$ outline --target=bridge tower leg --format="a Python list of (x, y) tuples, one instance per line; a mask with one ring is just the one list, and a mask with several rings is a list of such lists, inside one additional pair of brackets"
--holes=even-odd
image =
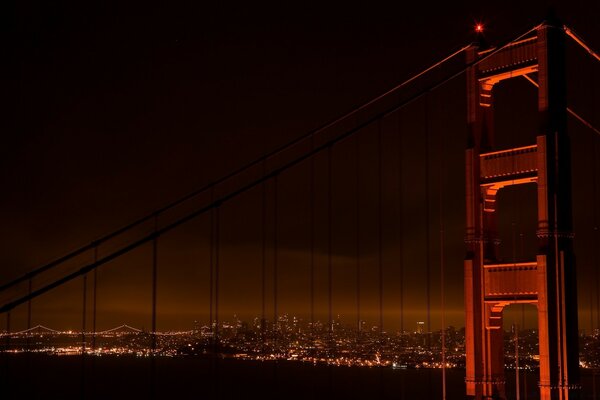
[[(566, 129), (566, 87), (564, 61), (564, 34), (561, 25), (548, 23), (540, 26), (529, 35), (500, 49), (480, 49), (474, 45), (468, 50), (467, 101), (469, 133), (466, 154), (466, 255), (464, 264), (466, 323), (466, 394), (471, 399), (505, 399), (502, 310), (508, 304), (527, 303), (536, 305), (538, 310), (540, 366), (540, 398), (544, 400), (567, 400), (579, 398), (577, 297), (573, 248), (569, 142)], [(497, 212), (496, 197), (498, 191), (507, 186), (537, 183), (538, 225), (538, 254), (535, 260), (503, 262), (499, 257), (496, 227)], [(493, 90), (495, 85), (503, 80), (523, 76), (537, 83), (539, 126), (536, 142), (523, 148), (495, 149), (493, 130)]]

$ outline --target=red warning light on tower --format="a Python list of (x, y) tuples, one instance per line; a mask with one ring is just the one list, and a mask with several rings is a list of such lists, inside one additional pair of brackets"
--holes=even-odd
[(475, 26), (475, 32), (478, 33), (483, 33), (484, 29), (484, 25), (481, 23), (477, 23)]

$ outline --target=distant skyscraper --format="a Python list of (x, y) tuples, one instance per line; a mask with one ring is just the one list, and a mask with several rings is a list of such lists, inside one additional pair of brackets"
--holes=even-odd
[(417, 326), (416, 333), (422, 334), (423, 332), (424, 334), (424, 328), (425, 322), (423, 321), (419, 321), (417, 322)]

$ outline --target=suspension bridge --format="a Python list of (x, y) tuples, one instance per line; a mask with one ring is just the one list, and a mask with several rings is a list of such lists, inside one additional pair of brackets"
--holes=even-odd
[[(588, 246), (577, 259), (593, 266), (577, 278), (588, 281), (590, 330), (599, 329), (598, 268), (598, 158), (600, 131), (594, 118), (598, 106), (569, 104), (566, 92), (571, 89), (567, 67), (572, 57), (597, 72), (600, 56), (572, 28), (553, 22), (545, 22), (498, 46), (476, 43), (467, 44), (377, 98), (161, 208), (0, 286), (0, 313), (4, 315), (3, 353), (34, 348), (35, 338), (45, 335), (75, 335), (78, 340), (68, 342), (84, 357), (98, 353), (97, 338), (117, 333), (135, 343), (135, 351), (153, 360), (170, 353), (169, 346), (193, 354), (236, 357), (248, 360), (301, 360), (315, 364), (406, 367), (406, 360), (395, 356), (427, 348), (429, 357), (413, 365), (439, 368), (439, 396), (449, 399), (447, 369), (466, 367), (466, 395), (472, 398), (523, 398), (559, 399), (580, 398), (577, 293), (572, 256), (573, 230)], [(525, 325), (525, 305), (537, 306), (531, 326), (539, 334), (539, 387), (522, 388), (528, 380), (519, 377), (519, 344), (516, 340), (516, 387), (510, 390), (505, 383), (503, 308), (513, 304), (522, 305), (520, 326)], [(105, 311), (99, 294), (112, 292), (101, 276), (103, 270), (125, 271), (128, 263), (140, 266), (135, 272), (147, 278), (124, 282), (126, 290), (147, 300), (147, 327), (99, 325)], [(516, 79), (523, 83), (515, 93), (528, 93), (533, 122), (493, 119), (497, 101), (511, 99), (513, 87), (503, 88), (504, 81)], [(449, 346), (448, 293), (464, 280), (466, 317), (465, 339)], [(44, 313), (49, 312), (49, 297), (63, 294), (80, 305), (61, 305), (79, 318), (76, 328), (44, 327)], [(183, 329), (166, 328), (189, 303), (195, 310)], [(449, 94), (467, 87), (467, 105), (445, 103)], [(161, 278), (181, 281), (183, 295), (168, 289), (161, 293)], [(197, 249), (184, 254), (168, 254), (174, 239)], [(573, 183), (574, 223), (571, 227), (571, 179)], [(169, 303), (167, 316), (160, 315), (162, 302)], [(425, 313), (414, 316), (415, 304), (421, 304)], [(464, 132), (460, 138), (448, 137), (447, 131)], [(192, 265), (192, 270), (177, 271), (180, 264)], [(150, 382), (157, 380), (154, 360)], [(453, 122), (465, 120), (458, 128), (448, 128)], [(589, 214), (576, 208), (587, 204)], [(530, 203), (534, 191), (539, 200)], [(62, 313), (59, 305), (51, 313)], [(584, 181), (586, 191), (577, 188)]]

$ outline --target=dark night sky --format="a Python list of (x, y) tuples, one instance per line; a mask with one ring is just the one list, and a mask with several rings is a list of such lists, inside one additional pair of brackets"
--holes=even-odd
[[(479, 2), (469, 5), (448, 3), (436, 10), (429, 4), (407, 6), (401, 2), (350, 4), (226, 4), (164, 5), (78, 2), (42, 4), (21, 2), (14, 10), (5, 87), (14, 91), (0, 158), (0, 181), (4, 194), (0, 199), (0, 282), (7, 281), (156, 209), (367, 101), (474, 39), (471, 31), (475, 20), (487, 23), (486, 39), (492, 43), (505, 41), (539, 23), (546, 14), (549, 2)], [(430, 133), (430, 219), (432, 327), (439, 326), (439, 159), (445, 160), (442, 180), (446, 245), (448, 323), (462, 327), (462, 268), (464, 224), (463, 152), (466, 134), (464, 81), (461, 77), (382, 122), (383, 142), (385, 322), (388, 329), (399, 329), (399, 250), (403, 250), (406, 330), (425, 318), (425, 165), (423, 161), (426, 132)], [(207, 217), (202, 217), (160, 239), (159, 329), (190, 328), (194, 319), (207, 319)], [(254, 190), (222, 207), (222, 317), (258, 315), (260, 309), (261, 211), (260, 190)], [(279, 177), (280, 312), (306, 314), (308, 307), (308, 167), (305, 163)], [(334, 147), (334, 241), (334, 312), (349, 322), (354, 318), (355, 139)], [(99, 328), (125, 323), (149, 326), (150, 248), (146, 246), (99, 270)], [(592, 134), (571, 123), (577, 161), (574, 170), (575, 221), (580, 283), (581, 328), (590, 327), (590, 296), (595, 303), (592, 232), (593, 227)], [(361, 266), (364, 270), (362, 311), (374, 324), (377, 311), (377, 189), (376, 124), (360, 131)], [(497, 132), (517, 144), (537, 127), (528, 113), (535, 107), (535, 90), (525, 81), (498, 87), (498, 104)], [(600, 67), (571, 46), (568, 54), (578, 67), (570, 69), (570, 105), (599, 126), (598, 103), (593, 102), (594, 92), (600, 93)], [(79, 327), (81, 280), (34, 300), (34, 324)], [(316, 158), (317, 246), (317, 308), (321, 314), (326, 311), (326, 159), (322, 154)], [(553, 2), (560, 17), (595, 48), (600, 50), (599, 3)], [(521, 202), (525, 190), (506, 194), (506, 204), (525, 204), (518, 208), (506, 207), (507, 219), (513, 218), (524, 231), (532, 224), (523, 215), (535, 205)], [(402, 225), (398, 225), (398, 131), (402, 132)], [(24, 306), (15, 313), (15, 327), (23, 326)], [(405, 236), (401, 249), (398, 245), (399, 226)], [(272, 310), (270, 286), (267, 309)], [(439, 156), (442, 139), (445, 157)]]

